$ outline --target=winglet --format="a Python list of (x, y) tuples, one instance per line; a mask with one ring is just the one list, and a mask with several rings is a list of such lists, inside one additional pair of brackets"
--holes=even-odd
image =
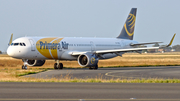
[(175, 33), (170, 42), (166, 47), (172, 46), (171, 45), (172, 43), (176, 34), (177, 33)]
[(12, 32), (9, 42), (8, 46), (9, 45), (11, 45), (13, 36), (13, 33)]

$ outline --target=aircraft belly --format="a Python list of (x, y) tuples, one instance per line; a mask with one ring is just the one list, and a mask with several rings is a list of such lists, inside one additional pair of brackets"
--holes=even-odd
[(70, 52), (66, 51), (65, 52), (61, 54), (61, 56), (60, 60), (77, 60), (77, 57), (75, 56), (71, 56), (73, 55), (67, 54)]
[(99, 59), (108, 59), (116, 57), (117, 55), (113, 53), (109, 53), (101, 55), (102, 58)]

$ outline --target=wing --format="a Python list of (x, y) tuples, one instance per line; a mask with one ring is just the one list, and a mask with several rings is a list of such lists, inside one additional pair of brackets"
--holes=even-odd
[(135, 46), (142, 45), (151, 44), (162, 43), (164, 42), (152, 42), (148, 43), (142, 43), (134, 44), (130, 44), (130, 46)]
[[(99, 54), (112, 53), (124, 52), (135, 51), (137, 52), (138, 51), (150, 49), (155, 49), (164, 48), (162, 47), (147, 47), (143, 48), (132, 48), (122, 49), (118, 49), (104, 50), (99, 50), (92, 52), (95, 54)], [(69, 54), (74, 55), (78, 55), (83, 54), (91, 51), (86, 51), (80, 52), (76, 51), (78, 52), (69, 52)], [(175, 33), (171, 40), (169, 44), (166, 46), (164, 47), (169, 47), (172, 43), (176, 34)]]
[[(158, 49), (161, 47), (149, 47), (145, 48), (133, 48), (123, 49), (119, 49), (105, 50), (98, 50), (93, 52), (93, 53), (98, 54), (112, 53), (125, 52), (133, 51), (137, 51), (149, 49)], [(74, 55), (78, 55), (83, 54), (91, 51), (84, 51), (82, 52), (69, 52), (69, 54)]]

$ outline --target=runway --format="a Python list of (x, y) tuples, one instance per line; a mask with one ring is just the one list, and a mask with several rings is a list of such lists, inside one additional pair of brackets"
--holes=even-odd
[(97, 70), (89, 70), (88, 68), (78, 69), (72, 69), (54, 70), (49, 70), (45, 72), (43, 72), (36, 74), (28, 75), (24, 77), (44, 78), (42, 79), (55, 78), (59, 79), (66, 76), (67, 76), (71, 78), (79, 78), (83, 79), (90, 78), (94, 78), (111, 79), (118, 79), (116, 78), (123, 79), (144, 79), (151, 78), (168, 79), (180, 79), (180, 66), (163, 66), (159, 67), (128, 67), (110, 68), (100, 68)]
[[(138, 84), (128, 83), (130, 84), (122, 83), (25, 83), (5, 82), (1, 82), (0, 85), (0, 100), (7, 101), (21, 101), (52, 101), (102, 101), (133, 101), (131, 100), (140, 101), (179, 101), (180, 99), (180, 95), (179, 97), (180, 91), (180, 84), (145, 84), (147, 83), (142, 84), (142, 83)], [(82, 99), (84, 100), (79, 100)]]

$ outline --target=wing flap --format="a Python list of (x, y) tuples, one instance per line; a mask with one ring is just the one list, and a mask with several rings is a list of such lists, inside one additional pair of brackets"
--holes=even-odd
[[(112, 50), (98, 50), (98, 51), (95, 51), (93, 53), (95, 53), (95, 54), (103, 54), (103, 53), (117, 53), (117, 52), (129, 52), (130, 51), (146, 50), (146, 49), (159, 49), (159, 47), (148, 47), (148, 48), (128, 48), (128, 49), (112, 49)], [(69, 52), (70, 55), (74, 55), (75, 56), (75, 55), (80, 55), (81, 54), (87, 53), (88, 51), (84, 51), (84, 52)], [(89, 52), (90, 52), (90, 51)]]
[(164, 43), (162, 42), (151, 42), (149, 43), (142, 43), (134, 44), (130, 44), (130, 46), (135, 46), (140, 45), (153, 44), (160, 43)]
[(146, 48), (134, 48), (122, 49), (108, 50), (101, 50), (94, 52), (98, 54), (107, 53), (112, 53), (119, 52), (123, 52), (136, 51), (140, 50), (153, 49), (159, 49), (159, 47), (150, 47)]

